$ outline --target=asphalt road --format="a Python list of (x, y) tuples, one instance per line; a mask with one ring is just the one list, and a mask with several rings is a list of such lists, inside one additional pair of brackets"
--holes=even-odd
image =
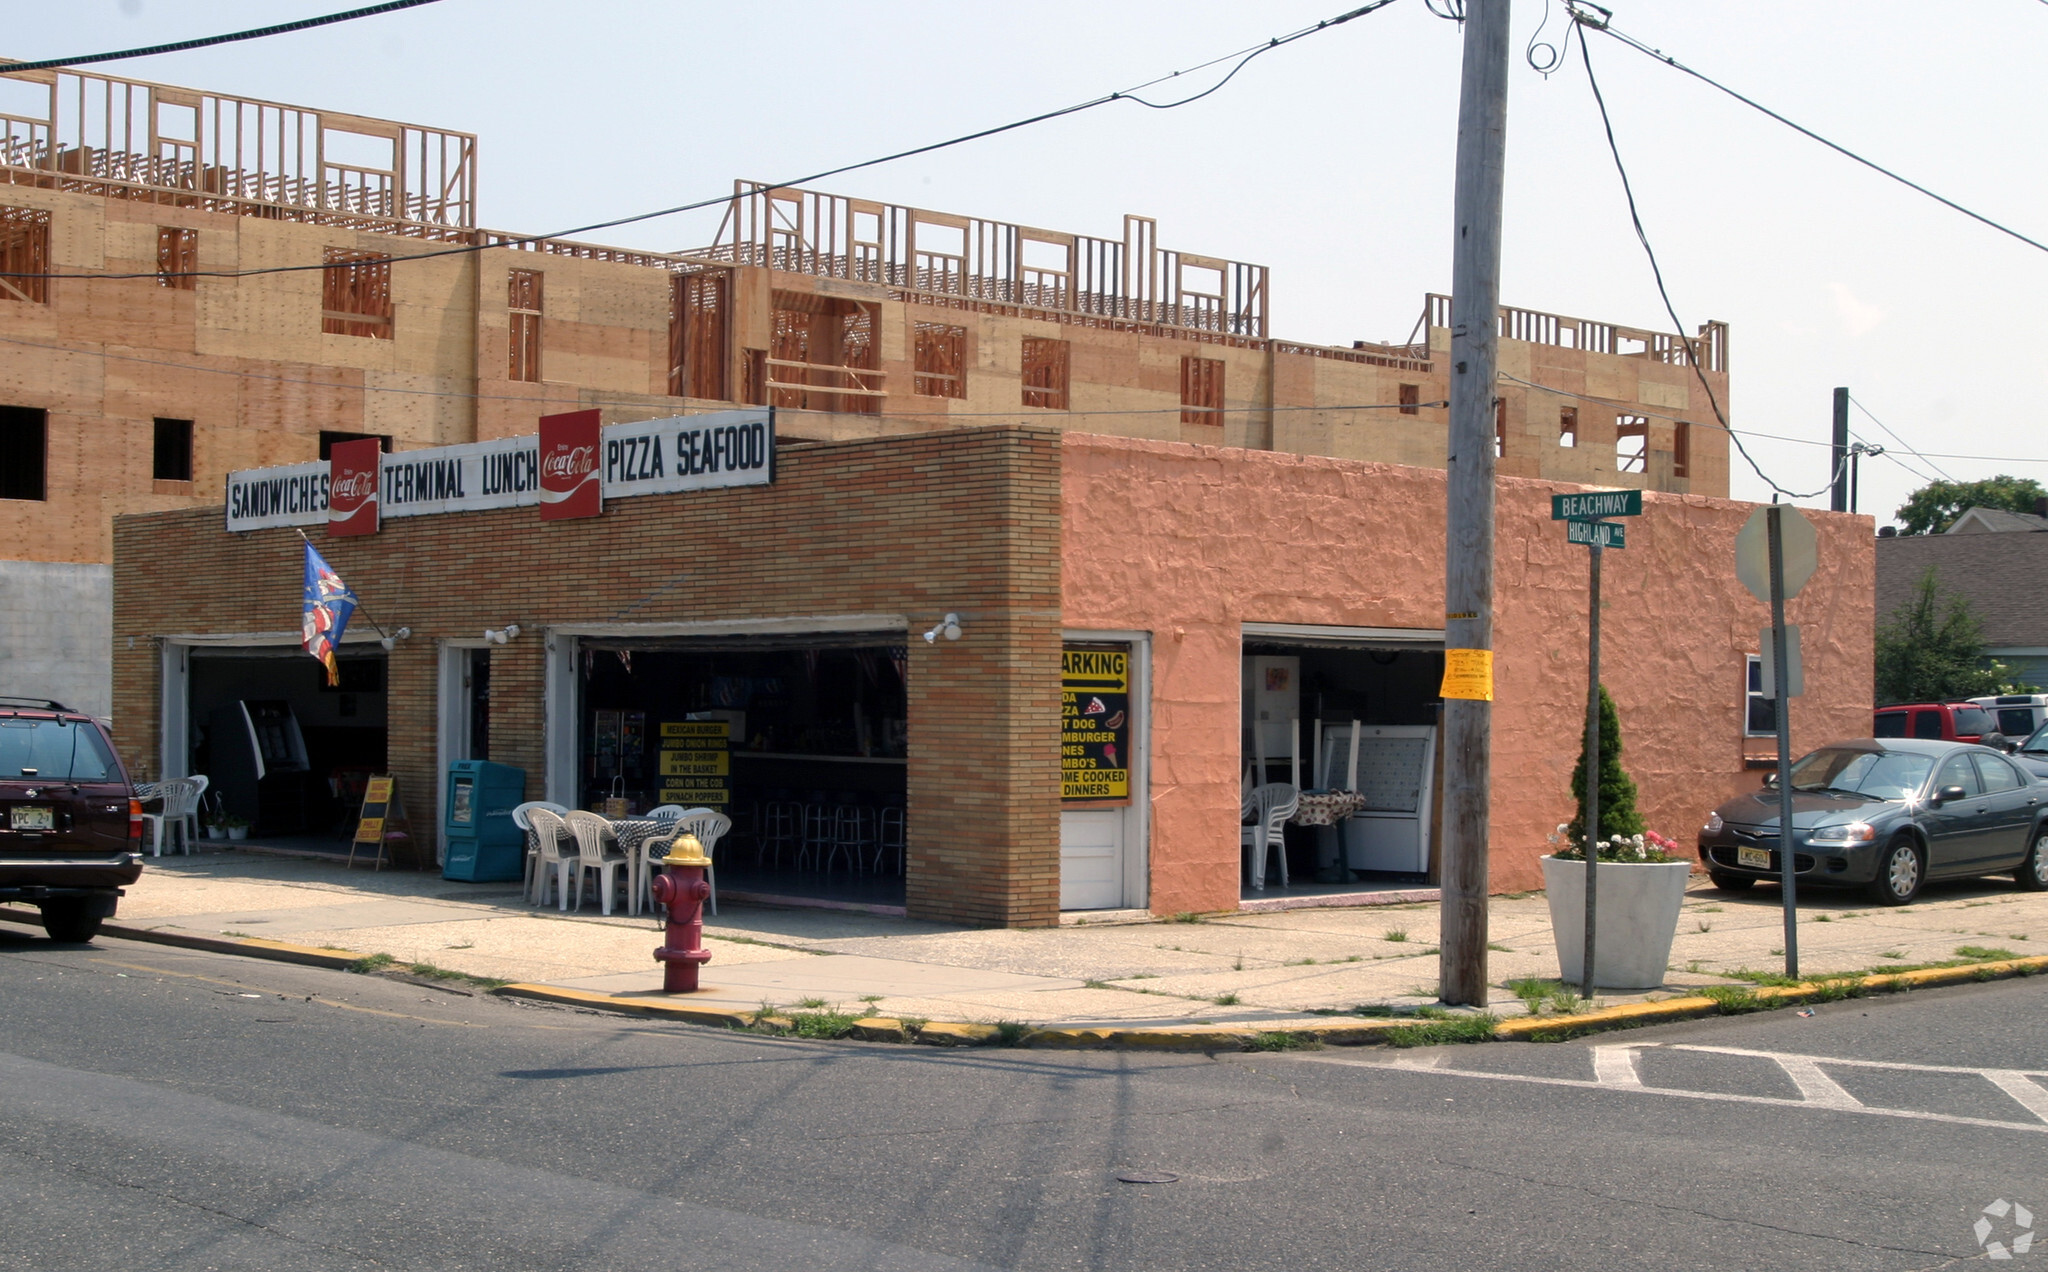
[[(1230, 1057), (910, 1048), (782, 1041), (452, 994), (399, 982), (120, 942), (66, 948), (0, 931), (1, 1267), (47, 1269), (928, 1269), (1000, 1268), (1315, 1269), (1933, 1268), (1985, 1255), (1971, 1226), (2000, 1199), (2048, 1217), (2048, 1105), (2029, 1111), (2029, 1081), (2008, 1071), (2048, 1067), (2048, 977), (1618, 1034), (1562, 1045), (1499, 1044), (1418, 1052), (1352, 1049)], [(2027, 1232), (2009, 1205), (1985, 1237), (2008, 1245)], [(1120, 1183), (1130, 1171), (1171, 1173), (1174, 1182)], [(2048, 1240), (2011, 1260), (2048, 1262)]]

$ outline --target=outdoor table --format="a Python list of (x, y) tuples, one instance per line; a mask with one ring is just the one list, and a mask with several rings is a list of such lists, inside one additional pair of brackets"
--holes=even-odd
[(620, 849), (628, 857), (629, 869), (628, 883), (632, 890), (628, 907), (629, 914), (637, 914), (639, 899), (642, 894), (643, 872), (647, 869), (644, 857), (644, 848), (648, 843), (674, 837), (679, 822), (671, 818), (629, 817), (610, 821)]
[(1288, 820), (1294, 824), (1315, 827), (1328, 827), (1364, 809), (1366, 804), (1365, 796), (1358, 792), (1343, 790), (1305, 791), (1300, 793), (1295, 814)]

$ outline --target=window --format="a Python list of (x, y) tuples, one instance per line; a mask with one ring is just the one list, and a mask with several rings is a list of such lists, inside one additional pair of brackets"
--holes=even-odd
[(877, 414), (886, 395), (886, 375), (879, 370), (875, 337), (878, 308), (872, 305), (809, 293), (776, 290), (771, 294), (774, 307), (770, 347), (760, 359), (760, 387), (769, 404), (784, 408)]
[(1615, 471), (1641, 473), (1646, 471), (1646, 464), (1649, 422), (1647, 417), (1638, 415), (1618, 415), (1616, 419), (1616, 446)]
[(1745, 730), (1745, 736), (1776, 736), (1775, 702), (1763, 695), (1762, 659), (1761, 655), (1748, 655), (1747, 660), (1747, 688)]
[(46, 499), (45, 482), (47, 423), (47, 412), (39, 409), (0, 406), (0, 499), (41, 500)]
[(1405, 415), (1419, 415), (1419, 385), (1402, 383), (1398, 387), (1399, 412)]
[(387, 435), (383, 435), (331, 430), (320, 430), (318, 456), (322, 461), (330, 459), (333, 445), (342, 442), (374, 438), (380, 442), (380, 452), (389, 453), (393, 450), (392, 439)]
[(1495, 442), (1494, 455), (1496, 459), (1504, 457), (1506, 453), (1507, 419), (1507, 410), (1505, 398), (1495, 398)]
[(918, 321), (914, 327), (914, 394), (921, 396), (964, 398), (964, 368), (966, 344), (966, 328)]
[(1690, 461), (1690, 424), (1680, 420), (1674, 424), (1673, 447), (1673, 476), (1679, 478), (1689, 477)]
[(1907, 713), (1902, 711), (1877, 712), (1874, 722), (1873, 738), (1901, 738), (1906, 736)]
[(1974, 757), (1984, 793), (1989, 794), (2018, 789), (2024, 784), (2020, 776), (2010, 763), (2001, 757), (1989, 754), (1975, 754)]
[(390, 257), (386, 254), (329, 247), (324, 255), (322, 332), (389, 340), (392, 334), (392, 308), (390, 290)]
[(1224, 401), (1224, 363), (1220, 360), (1185, 357), (1181, 361), (1181, 420), (1182, 424), (1222, 425)]
[(159, 226), (157, 259), (159, 286), (169, 289), (194, 290), (196, 281), (190, 272), (197, 269), (197, 231), (192, 229)]
[(153, 475), (155, 480), (188, 482), (192, 480), (192, 460), (193, 422), (189, 420), (158, 418), (154, 422), (154, 452)]
[[(669, 396), (730, 400), (727, 363), (730, 275), (722, 269), (677, 275), (672, 278), (669, 341)], [(760, 405), (765, 401), (756, 394), (746, 400)]]
[(1063, 340), (1027, 337), (1022, 340), (1022, 405), (1059, 410), (1069, 409), (1069, 343)]
[(1578, 414), (1577, 407), (1560, 407), (1558, 444), (1560, 448), (1575, 448), (1578, 429)]
[(47, 211), (0, 206), (0, 298), (41, 304), (48, 302), (49, 240), (50, 215)]
[(1972, 763), (1972, 756), (1967, 752), (1952, 755), (1942, 763), (1936, 774), (1932, 788), (1937, 791), (1950, 786), (1961, 786), (1965, 797), (1972, 797), (1982, 794), (1976, 769)]
[(510, 270), (508, 274), (509, 354), (508, 377), (511, 381), (539, 383), (541, 379), (541, 326), (543, 310), (543, 273), (531, 270)]
[(1936, 710), (1922, 710), (1914, 712), (1913, 735), (1916, 739), (1941, 740), (1943, 736), (1941, 711)]

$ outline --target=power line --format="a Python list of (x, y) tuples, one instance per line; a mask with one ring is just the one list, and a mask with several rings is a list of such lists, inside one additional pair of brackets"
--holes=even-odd
[[(1578, 0), (1565, 0), (1578, 24), (1603, 32), (1627, 47), (1696, 79), (1724, 94), (1841, 155), (1980, 223), (2036, 249), (2048, 252), (2048, 245), (2041, 242), (1932, 190), (1794, 121), (1772, 109), (1626, 34), (1613, 29), (1608, 12)], [(1582, 9), (1596, 9), (1601, 16), (1593, 17)]]
[(1930, 466), (1945, 479), (1952, 481), (1956, 480), (1938, 465), (1933, 463), (1931, 458), (1918, 451), (1875, 415), (1852, 394), (1849, 399), (1862, 413), (1880, 428), (1908, 453), (1927, 460)]
[[(1154, 79), (1079, 103), (939, 141), (773, 183), (764, 189), (801, 187), (831, 177), (942, 150), (1126, 100), (1164, 111), (1193, 103), (1222, 87), (1248, 62), (1261, 54), (1371, 14), (1392, 4), (1396, 0), (1373, 0), (1359, 7), (1295, 31)], [(474, 243), (433, 251), (391, 256), (392, 263), (439, 259), (569, 237), (718, 206), (733, 200), (729, 194), (541, 234), (516, 236), (491, 243)], [(178, 278), (239, 278), (263, 275), (326, 270), (333, 267), (323, 263), (235, 270), (66, 273), (0, 272), (0, 278), (116, 280)], [(1223, 80), (1208, 90), (1175, 102), (1155, 103), (1135, 97), (1135, 93), (1235, 58), (1241, 59)]]
[[(1767, 474), (1743, 444), (1739, 435), (1731, 428), (1699, 361), (1691, 339), (1685, 336), (1686, 327), (1678, 317), (1664, 280), (1655, 252), (1642, 223), (1629, 176), (1619, 151), (1607, 106), (1592, 67), (1588, 42), (1581, 36), (1579, 45), (1589, 84), (1599, 111), (1607, 143), (1623, 187), (1632, 226), (1649, 262), (1657, 290), (1689, 364), (1707, 395), (1716, 420), (1728, 434), (1734, 447), (1760, 480), (1775, 493), (1793, 500), (1814, 498), (1828, 492), (1846, 469), (1846, 455), (1837, 465), (1827, 484), (1812, 492), (1794, 492), (1782, 486)], [(1575, 19), (1581, 22), (1592, 21), (1580, 15), (1576, 7), (1570, 7)]]
[(390, 0), (382, 3), (354, 10), (239, 32), (126, 50), (28, 62), (0, 63), (0, 72), (9, 73), (55, 69), (190, 50), (296, 32), (433, 3), (437, 0)]

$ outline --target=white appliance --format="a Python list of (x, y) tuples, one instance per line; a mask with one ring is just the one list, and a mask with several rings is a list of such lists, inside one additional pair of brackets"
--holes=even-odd
[[(1250, 656), (1242, 659), (1242, 695), (1246, 749), (1242, 761), (1254, 765), (1261, 755), (1269, 763), (1284, 764), (1292, 758), (1301, 698), (1299, 656)], [(1266, 775), (1260, 774), (1257, 781), (1267, 781)]]
[[(1340, 825), (1345, 863), (1350, 869), (1422, 874), (1428, 870), (1436, 732), (1435, 726), (1356, 725), (1325, 724), (1320, 785), (1326, 789), (1355, 789), (1366, 797), (1366, 808)], [(1358, 748), (1355, 788), (1350, 781), (1354, 728)]]

